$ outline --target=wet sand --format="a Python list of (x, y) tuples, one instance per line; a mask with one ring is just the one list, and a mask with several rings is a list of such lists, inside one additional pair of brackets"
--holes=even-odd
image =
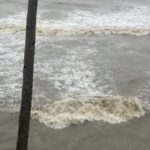
[[(30, 136), (29, 143), (29, 150), (93, 150), (146, 150), (150, 150), (150, 113), (147, 113), (143, 118), (135, 119), (125, 123), (115, 125), (111, 125), (107, 123), (101, 122), (94, 122), (90, 123), (88, 122), (83, 125), (78, 126), (74, 126), (64, 129), (60, 130), (56, 130), (49, 128), (42, 124), (41, 124), (36, 120), (31, 120)], [(16, 138), (18, 122), (18, 113), (11, 113), (1, 112), (0, 117), (0, 126), (1, 124), (0, 133), (0, 150), (15, 150)]]

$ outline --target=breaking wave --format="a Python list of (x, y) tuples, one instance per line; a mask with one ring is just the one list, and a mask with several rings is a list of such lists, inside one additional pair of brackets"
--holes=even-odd
[[(37, 33), (47, 35), (77, 35), (96, 34), (100, 33), (111, 34), (126, 34), (138, 36), (150, 34), (150, 8), (146, 6), (142, 6), (136, 5), (131, 3), (131, 4), (123, 6), (119, 6), (122, 8), (121, 9), (117, 11), (113, 11), (110, 13), (103, 12), (101, 8), (98, 9), (98, 11), (88, 11), (76, 9), (69, 11), (64, 12), (62, 11), (59, 13), (65, 18), (53, 20), (45, 19), (42, 17), (45, 12), (43, 11), (38, 12)], [(25, 30), (26, 13), (24, 12), (20, 12), (16, 14), (8, 16), (9, 17), (0, 19), (0, 32), (24, 32)], [(44, 10), (48, 13), (50, 12), (46, 10)]]
[(135, 98), (130, 97), (130, 98), (118, 96), (96, 96), (94, 97), (79, 97), (67, 98), (61, 101), (54, 101), (44, 105), (35, 106), (32, 111), (32, 118), (40, 120), (38, 121), (42, 123), (43, 123), (47, 126), (56, 129), (60, 129), (68, 127), (72, 125), (78, 125), (82, 124), (86, 121), (101, 121), (101, 120), (112, 124), (124, 122), (134, 118), (135, 117), (140, 117), (144, 115), (144, 110), (139, 100)]
[[(37, 29), (37, 33), (43, 35), (60, 35), (64, 36), (79, 35), (87, 35), (103, 33), (106, 34), (124, 34), (138, 36), (146, 35), (150, 34), (150, 28), (139, 28), (123, 27), (101, 26), (81, 26), (72, 26), (58, 25), (60, 26), (54, 25), (38, 25)], [(25, 26), (17, 24), (6, 24), (0, 23), (0, 32), (24, 32), (25, 30)]]

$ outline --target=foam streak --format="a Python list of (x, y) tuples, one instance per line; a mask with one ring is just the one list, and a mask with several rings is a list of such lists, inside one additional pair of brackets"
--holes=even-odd
[[(150, 33), (150, 29), (148, 28), (139, 28), (121, 27), (114, 27), (108, 26), (104, 27), (98, 26), (86, 26), (82, 27), (76, 26), (70, 26), (66, 27), (66, 26), (44, 25), (38, 25), (37, 29), (37, 33), (43, 35), (57, 35), (61, 36), (74, 35), (87, 35), (103, 33), (106, 34), (124, 34), (138, 36), (146, 35)], [(15, 32), (25, 32), (25, 26), (24, 26), (20, 24), (6, 24), (0, 23), (0, 32), (12, 33)]]

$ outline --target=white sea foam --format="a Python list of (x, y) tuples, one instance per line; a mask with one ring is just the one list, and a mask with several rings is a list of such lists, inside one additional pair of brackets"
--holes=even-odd
[[(35, 62), (35, 72), (34, 101), (47, 101), (52, 98), (53, 99), (61, 98), (67, 95), (83, 95), (90, 96), (102, 94), (114, 94), (116, 87), (112, 75), (111, 71), (108, 67), (104, 62), (102, 56), (99, 56), (99, 60), (102, 64), (99, 64), (99, 68), (95, 68), (93, 58), (97, 53), (97, 48), (91, 47), (88, 45), (80, 45), (80, 43), (74, 39), (68, 38), (65, 40), (58, 37), (53, 39), (46, 37), (38, 37), (38, 39)], [(0, 41), (2, 41), (0, 44), (0, 57), (1, 61), (0, 70), (1, 81), (0, 88), (0, 109), (6, 107), (4, 108), (12, 109), (12, 107), (19, 107), (20, 102), (20, 98), (22, 78), (23, 48), (24, 50), (24, 37), (18, 33), (14, 34), (16, 35), (2, 33), (0, 37)], [(97, 79), (95, 70), (99, 71), (99, 76)], [(75, 41), (78, 43), (73, 45), (69, 46), (69, 43), (75, 43)], [(49, 94), (52, 90), (55, 93)], [(41, 54), (41, 48), (44, 51)], [(53, 55), (48, 55), (51, 53)]]
[[(41, 16), (42, 12), (39, 13), (38, 18), (37, 32), (40, 34), (49, 35), (76, 35), (93, 34), (104, 33), (109, 34), (113, 33), (114, 34), (127, 34), (139, 36), (141, 35), (145, 35), (150, 33), (150, 9), (149, 7), (136, 5), (134, 4), (135, 5), (125, 8), (121, 8), (121, 10), (117, 12), (108, 13), (104, 14), (99, 12), (95, 12), (79, 10), (73, 10), (67, 13), (65, 18), (61, 20), (43, 20)], [(18, 32), (25, 31), (25, 16), (26, 16), (24, 12), (11, 16), (7, 17), (9, 18), (4, 18), (0, 20), (0, 32)]]
[[(61, 26), (53, 25), (48, 25), (44, 24), (46, 25), (38, 25), (37, 32), (38, 34), (45, 35), (57, 35), (61, 36), (74, 35), (87, 35), (103, 33), (106, 34), (124, 34), (138, 36), (146, 35), (150, 33), (150, 28), (138, 28), (124, 27), (100, 26), (86, 26), (82, 27), (78, 26), (71, 26), (59, 25)], [(0, 26), (0, 32), (24, 32), (25, 30), (25, 26), (21, 25), (13, 24), (5, 24), (1, 23)]]
[(116, 96), (96, 96), (94, 97), (77, 97), (67, 98), (61, 101), (54, 101), (44, 105), (40, 105), (33, 108), (32, 113), (32, 118), (38, 119), (40, 121), (39, 122), (43, 123), (47, 126), (56, 129), (60, 129), (65, 128), (72, 125), (78, 125), (82, 124), (86, 121), (101, 121), (101, 120), (112, 124), (116, 123), (120, 123), (134, 118), (135, 117), (140, 117), (144, 115), (144, 113), (145, 113), (139, 100), (135, 98), (131, 98)]
[(23, 50), (24, 37), (19, 36), (16, 34), (15, 36), (11, 34), (7, 34), (1, 33), (0, 36), (0, 62), (1, 60), (0, 65), (0, 107), (6, 106), (7, 103), (10, 107), (11, 106), (15, 103), (20, 99), (21, 88), (22, 74), (22, 67), (23, 57), (23, 53), (22, 48)]

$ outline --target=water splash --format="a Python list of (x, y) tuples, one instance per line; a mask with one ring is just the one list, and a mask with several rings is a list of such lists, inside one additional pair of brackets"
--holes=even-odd
[(135, 98), (131, 98), (116, 96), (95, 96), (91, 97), (77, 97), (67, 98), (61, 101), (50, 102), (50, 103), (43, 105), (35, 106), (32, 111), (32, 118), (38, 119), (41, 123), (43, 123), (47, 126), (56, 129), (60, 129), (68, 127), (72, 125), (78, 125), (82, 124), (86, 121), (100, 121), (102, 120), (112, 124), (116, 123), (120, 123), (134, 118), (135, 117), (140, 117), (144, 115), (144, 113), (145, 113), (139, 100)]

